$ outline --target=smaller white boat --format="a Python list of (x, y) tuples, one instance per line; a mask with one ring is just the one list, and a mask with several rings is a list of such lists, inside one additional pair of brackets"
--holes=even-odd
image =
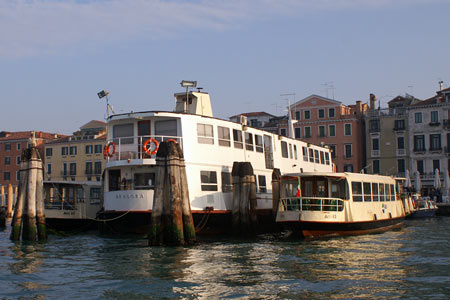
[(88, 181), (84, 182), (68, 181), (44, 181), (44, 196), (46, 224), (50, 229), (61, 230), (83, 230), (92, 228), (96, 228), (97, 223), (96, 220), (97, 214), (101, 208), (102, 190), (101, 182), (94, 182)]
[(306, 173), (287, 174), (281, 177), (280, 200), (276, 220), (280, 224), (289, 229), (295, 234), (300, 234), (304, 237), (311, 237), (337, 235), (354, 235), (381, 232), (401, 226), (406, 214), (404, 204), (400, 196), (400, 182), (391, 177), (385, 176), (351, 173), (312, 172)]
[(423, 197), (423, 198), (418, 194), (414, 194), (416, 195), (412, 195), (412, 197), (414, 205), (414, 209), (408, 217), (409, 218), (424, 218), (436, 216), (435, 215), (438, 209), (438, 207), (435, 202), (428, 198), (429, 197)]

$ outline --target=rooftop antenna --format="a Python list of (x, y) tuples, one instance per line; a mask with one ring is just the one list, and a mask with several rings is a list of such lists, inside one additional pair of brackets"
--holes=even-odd
[(335, 100), (335, 97), (334, 92), (335, 88), (333, 82), (334, 81), (328, 81), (330, 82), (326, 82), (322, 84), (321, 85), (325, 87), (326, 97), (327, 99), (329, 96), (329, 95), (328, 91), (331, 90), (332, 92), (332, 99)]
[(105, 97), (106, 97), (106, 119), (108, 119), (110, 115), (110, 110), (114, 115), (115, 113), (112, 106), (109, 103), (109, 92), (105, 90), (103, 90), (97, 93), (97, 94), (100, 100), (101, 99)]
[(443, 80), (439, 80), (438, 82), (440, 90), (441, 92), (443, 88), (443, 82), (444, 84)]

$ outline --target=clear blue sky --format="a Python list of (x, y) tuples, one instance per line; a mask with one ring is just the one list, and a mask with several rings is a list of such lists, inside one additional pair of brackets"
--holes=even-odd
[(179, 84), (181, 80), (195, 80), (211, 95), (214, 115), (225, 119), (240, 112), (263, 111), (278, 115), (285, 113), (286, 97), (279, 95), (296, 92), (296, 101), (312, 94), (327, 96), (324, 83), (332, 82), (335, 90), (328, 89), (328, 96), (349, 105), (358, 100), (367, 101), (369, 93), (374, 93), (384, 102), (398, 95), (408, 93), (422, 99), (433, 96), (438, 89), (438, 80), (444, 80), (444, 87), (450, 86), (450, 1), (440, 0), (208, 0), (9, 0), (0, 0), (0, 131), (37, 130), (70, 134), (91, 119), (104, 120), (105, 103), (97, 98), (96, 92), (107, 89), (116, 112), (151, 110), (172, 110), (174, 106), (173, 93), (183, 91)]

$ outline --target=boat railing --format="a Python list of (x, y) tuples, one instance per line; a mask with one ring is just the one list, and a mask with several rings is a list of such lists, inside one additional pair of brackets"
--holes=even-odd
[(174, 141), (179, 144), (182, 149), (182, 137), (178, 136), (150, 135), (146, 136), (140, 136), (124, 137), (109, 139), (106, 141), (106, 145), (110, 145), (107, 159), (110, 161), (122, 160), (135, 159), (150, 159), (156, 157), (156, 153), (160, 143), (164, 141)]
[(290, 197), (286, 198), (280, 198), (279, 211), (342, 211), (344, 208), (344, 200), (339, 198), (310, 197)]

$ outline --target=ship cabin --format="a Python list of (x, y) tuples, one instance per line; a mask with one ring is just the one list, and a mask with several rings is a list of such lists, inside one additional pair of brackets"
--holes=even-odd
[(175, 93), (176, 107), (174, 112), (148, 111), (114, 115), (108, 118), (107, 133), (107, 143), (105, 149), (105, 156), (107, 160), (104, 180), (105, 196), (104, 211), (136, 211), (151, 212), (155, 179), (155, 158), (159, 143), (171, 140), (180, 144), (184, 154), (192, 210), (203, 210), (207, 207), (212, 207), (218, 211), (231, 211), (231, 174), (233, 162), (246, 161), (251, 162), (256, 177), (259, 208), (272, 209), (271, 178), (273, 169), (278, 168), (282, 173), (312, 171), (326, 172), (332, 170), (330, 150), (326, 147), (314, 145), (251, 127), (243, 122), (237, 123), (212, 117), (209, 94), (203, 92)]

